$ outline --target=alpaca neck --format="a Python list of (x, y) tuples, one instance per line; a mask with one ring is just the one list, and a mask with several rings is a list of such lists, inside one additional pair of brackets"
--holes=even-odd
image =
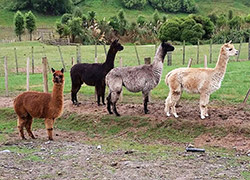
[(156, 84), (158, 84), (160, 81), (162, 75), (163, 63), (166, 53), (165, 55), (163, 51), (162, 52), (162, 47), (160, 46), (157, 50), (156, 54), (155, 55), (154, 60), (152, 64), (152, 68), (153, 74)]
[(221, 48), (219, 57), (218, 58), (217, 65), (216, 63), (215, 71), (221, 75), (223, 77), (226, 71), (227, 63), (229, 59), (229, 55), (227, 54), (223, 48)]
[(63, 93), (64, 85), (62, 84), (63, 85), (58, 85), (54, 84), (53, 86), (52, 97), (51, 103), (55, 106), (52, 107), (58, 108), (56, 107), (61, 107), (63, 103)]
[(115, 51), (111, 49), (109, 49), (106, 59), (105, 64), (104, 62), (105, 68), (106, 66), (109, 70), (110, 69), (114, 68), (114, 61), (117, 51)]
[(153, 65), (153, 69), (160, 70), (162, 71), (164, 58), (165, 58), (166, 53), (164, 53), (161, 46), (159, 46), (155, 55), (154, 60), (152, 64)]

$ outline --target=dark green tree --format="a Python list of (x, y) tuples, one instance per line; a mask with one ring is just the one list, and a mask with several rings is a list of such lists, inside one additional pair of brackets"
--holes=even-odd
[(238, 16), (234, 16), (228, 23), (231, 30), (232, 29), (240, 30), (243, 23), (244, 23), (244, 19), (242, 17)]
[(144, 27), (145, 26), (147, 22), (146, 18), (142, 15), (139, 15), (137, 19), (137, 23), (139, 27)]
[(32, 34), (36, 28), (36, 19), (34, 15), (30, 10), (29, 12), (25, 14), (25, 18), (26, 28), (28, 31), (30, 35), (30, 41), (32, 41)]
[(75, 38), (77, 37), (81, 37), (82, 33), (83, 35), (83, 30), (82, 25), (81, 27), (82, 22), (81, 18), (77, 17), (75, 18), (74, 18), (71, 20), (69, 20), (69, 26), (71, 37), (71, 41), (74, 42), (75, 42)]
[(223, 30), (226, 25), (227, 25), (227, 21), (226, 16), (225, 14), (221, 14), (221, 16), (220, 14), (216, 22), (216, 26), (217, 30)]
[(174, 41), (178, 40), (176, 41), (180, 40), (181, 30), (180, 23), (179, 19), (175, 18), (177, 19), (172, 19), (162, 24), (159, 30), (159, 35), (158, 35), (160, 40), (162, 41), (166, 41), (170, 40)]
[(228, 12), (228, 20), (234, 19), (233, 18), (233, 12), (234, 11), (230, 10)]
[(123, 6), (124, 6), (129, 9), (143, 9), (145, 6), (147, 2), (147, 0), (122, 0), (122, 2)]
[(155, 10), (154, 14), (153, 12), (153, 22), (154, 26), (155, 26), (160, 23), (160, 18), (158, 10)]
[(15, 31), (15, 33), (18, 37), (20, 42), (22, 40), (21, 37), (21, 36), (24, 32), (25, 28), (24, 16), (23, 15), (20, 11), (17, 11), (14, 17)]
[(74, 11), (73, 12), (73, 17), (77, 17), (82, 18), (83, 13), (82, 12), (80, 8), (79, 7), (75, 7)]
[(66, 13), (62, 15), (64, 16), (61, 17), (61, 23), (64, 24), (68, 24), (68, 21), (72, 19), (72, 14)]

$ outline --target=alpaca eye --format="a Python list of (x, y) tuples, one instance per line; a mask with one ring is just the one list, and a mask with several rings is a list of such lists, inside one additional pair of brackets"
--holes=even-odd
[(232, 48), (230, 48), (229, 51), (232, 51)]

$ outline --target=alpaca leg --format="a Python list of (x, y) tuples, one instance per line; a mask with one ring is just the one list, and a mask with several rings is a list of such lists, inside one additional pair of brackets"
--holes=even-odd
[(116, 103), (117, 102), (113, 103), (113, 112), (117, 115), (115, 116), (119, 116), (121, 115), (117, 112)]
[(71, 95), (72, 103), (75, 105), (79, 105), (80, 104), (77, 99), (77, 94), (81, 87), (81, 85), (78, 85), (72, 84)]
[(206, 94), (201, 94), (200, 97), (200, 112), (201, 114), (200, 115), (201, 119), (205, 119), (205, 116), (208, 116), (207, 109), (207, 105), (209, 101), (209, 98), (210, 96)]
[(45, 121), (45, 125), (46, 127), (49, 140), (53, 140), (53, 129), (54, 119), (47, 119), (46, 117)]
[(31, 130), (32, 124), (33, 119), (32, 118), (30, 115), (27, 119), (27, 121), (25, 125), (25, 127), (29, 135), (32, 139), (36, 139)]
[(111, 102), (113, 106), (113, 112), (117, 115), (115, 116), (120, 116), (120, 115), (117, 111), (116, 104), (119, 99), (119, 98), (121, 91), (117, 91), (119, 92), (112, 92), (111, 95)]
[(174, 91), (176, 92), (173, 92), (172, 99), (173, 104), (172, 105), (172, 112), (175, 118), (178, 118), (179, 117), (176, 112), (176, 105), (180, 98), (181, 94), (182, 93), (178, 91)]
[(105, 103), (105, 86), (106, 88), (105, 84), (103, 88), (102, 86), (102, 92), (101, 97), (102, 95), (102, 101), (103, 105), (107, 105)]
[(110, 92), (107, 98), (107, 109), (109, 113), (109, 114), (113, 114), (113, 112), (111, 110), (111, 94)]
[(170, 107), (171, 97), (171, 93), (169, 93), (169, 94), (165, 101), (165, 106), (164, 111), (169, 118), (170, 115)]
[(149, 113), (149, 111), (147, 107), (147, 104), (149, 101), (148, 93), (142, 95), (144, 95), (144, 113), (147, 114)]
[(19, 134), (22, 139), (25, 140), (26, 140), (25, 136), (24, 135), (24, 130), (23, 129), (26, 123), (26, 119), (19, 117), (18, 116), (17, 126), (19, 130)]

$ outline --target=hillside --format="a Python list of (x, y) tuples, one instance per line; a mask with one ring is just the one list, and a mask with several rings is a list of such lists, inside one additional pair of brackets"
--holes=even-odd
[[(207, 15), (213, 12), (219, 14), (223, 13), (227, 13), (229, 9), (233, 10), (235, 15), (247, 15), (250, 11), (250, 3), (246, 0), (196, 0), (198, 8), (197, 14)], [(85, 15), (89, 11), (95, 11), (97, 19), (103, 19), (104, 17), (107, 19), (112, 16), (116, 14), (122, 7), (120, 0), (108, 0), (107, 3), (104, 3), (103, 0), (86, 0), (78, 5), (82, 10)], [(10, 1), (4, 0), (0, 0), (0, 39), (15, 35), (12, 30), (13, 26), (13, 22), (14, 12), (9, 11), (7, 7), (11, 4)], [(137, 19), (138, 15), (142, 15), (151, 20), (154, 10), (151, 6), (147, 5), (143, 10), (132, 10), (124, 9), (127, 19), (131, 22)], [(60, 16), (46, 16), (39, 14), (35, 13), (37, 19), (37, 23), (38, 27), (48, 28), (52, 28), (55, 26), (55, 22), (60, 19)], [(160, 12), (160, 16), (167, 15), (168, 18), (174, 17), (187, 16), (188, 14), (179, 13), (177, 14), (172, 14)]]

